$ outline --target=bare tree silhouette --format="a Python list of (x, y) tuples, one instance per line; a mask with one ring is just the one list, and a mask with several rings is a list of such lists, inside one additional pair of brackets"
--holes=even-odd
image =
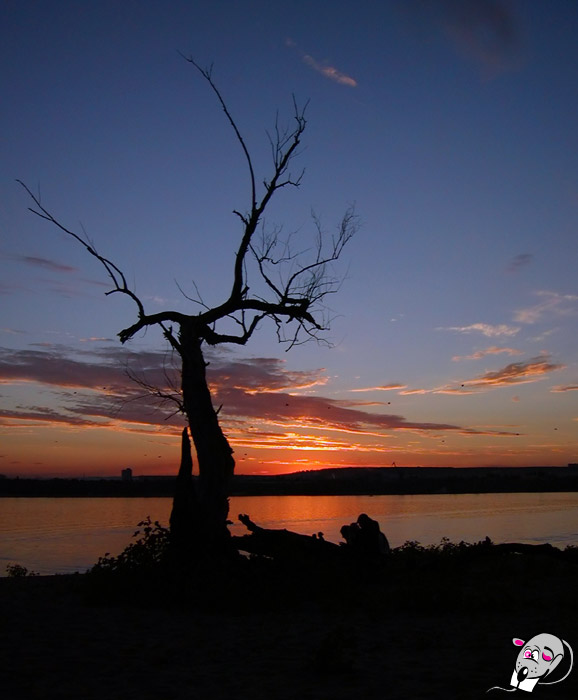
[[(258, 185), (251, 154), (212, 76), (212, 69), (203, 69), (193, 58), (185, 57), (206, 81), (221, 107), (243, 153), (248, 168), (251, 197), (248, 210), (234, 212), (241, 225), (240, 243), (236, 251), (230, 291), (222, 303), (209, 308), (201, 298), (189, 298), (197, 312), (188, 314), (172, 310), (149, 314), (140, 296), (129, 286), (122, 270), (107, 257), (98, 252), (92, 242), (62, 224), (24, 183), (18, 180), (35, 204), (29, 210), (73, 238), (104, 266), (113, 287), (105, 294), (121, 293), (129, 297), (136, 305), (137, 321), (117, 334), (124, 344), (148, 326), (158, 326), (179, 359), (181, 372), (179, 407), (186, 417), (196, 453), (199, 475), (193, 490), (190, 444), (187, 428), (183, 432), (181, 466), (171, 520), (172, 534), (186, 556), (219, 555), (230, 551), (230, 535), (227, 527), (228, 491), (235, 464), (231, 447), (219, 423), (219, 409), (215, 409), (207, 380), (204, 347), (225, 344), (246, 345), (264, 318), (274, 321), (278, 340), (289, 348), (308, 340), (327, 342), (324, 334), (331, 320), (323, 303), (325, 298), (338, 290), (341, 280), (331, 271), (331, 263), (337, 260), (359, 225), (353, 206), (346, 210), (333, 235), (325, 235), (319, 221), (313, 214), (314, 242), (306, 252), (294, 253), (289, 239), (281, 241), (278, 228), (268, 233), (263, 224), (263, 214), (274, 196), (284, 188), (300, 186), (304, 174), (293, 175), (290, 170), (306, 127), (305, 108), (299, 108), (294, 98), (291, 126), (282, 129), (277, 119), (272, 135), (268, 133), (273, 162), (271, 176)], [(224, 332), (223, 326), (238, 328), (237, 333)], [(259, 291), (251, 293), (251, 285)]]

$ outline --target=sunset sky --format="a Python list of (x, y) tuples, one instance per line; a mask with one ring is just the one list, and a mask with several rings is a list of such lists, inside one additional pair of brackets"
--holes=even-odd
[(331, 348), (311, 342), (287, 352), (277, 343), (274, 323), (264, 323), (246, 348), (224, 347), (208, 352), (210, 382), (241, 473), (277, 473), (330, 466), (411, 466), (562, 465), (578, 461), (578, 8), (575, 0), (392, 0), (388, 1), (154, 0), (4, 0), (0, 8), (0, 473), (12, 476), (118, 475), (128, 465), (138, 474), (173, 474), (178, 467), (181, 418), (143, 394), (126, 369), (154, 385), (175, 371), (161, 334), (152, 328), (122, 347), (115, 334), (136, 321), (136, 307), (120, 295), (104, 296), (110, 287), (104, 270), (77, 243), (26, 210), (31, 202), (15, 178), (23, 180), (62, 223), (88, 239), (123, 270), (150, 313), (168, 309), (194, 314), (196, 289), (209, 305), (228, 297), (241, 227), (232, 210), (245, 211), (251, 202), (248, 175), (242, 152), (208, 86), (179, 52), (209, 67), (254, 157), (258, 183), (272, 174), (267, 130), (292, 118), (292, 96), (307, 107), (308, 124), (295, 171), (306, 168), (301, 188), (280, 191), (265, 221), (307, 248), (314, 212), (330, 235), (348, 206), (355, 204), (361, 225), (334, 272), (345, 279), (339, 293), (331, 297)]

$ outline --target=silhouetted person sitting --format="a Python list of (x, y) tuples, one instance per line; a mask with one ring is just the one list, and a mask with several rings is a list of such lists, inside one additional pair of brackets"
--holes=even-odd
[(341, 544), (352, 548), (353, 550), (355, 547), (355, 541), (357, 533), (359, 529), (357, 523), (352, 523), (349, 525), (343, 525), (340, 530), (341, 535), (346, 542)]
[(367, 561), (372, 560), (379, 560), (390, 552), (390, 548), (387, 539), (380, 529), (378, 522), (372, 519), (366, 514), (362, 514), (358, 517), (357, 522), (342, 527), (340, 532), (352, 554)]
[(358, 533), (356, 537), (357, 545), (360, 552), (370, 557), (380, 557), (389, 554), (390, 550), (389, 543), (385, 535), (381, 532), (378, 521), (371, 519), (367, 514), (363, 513), (359, 515), (357, 522), (358, 528)]

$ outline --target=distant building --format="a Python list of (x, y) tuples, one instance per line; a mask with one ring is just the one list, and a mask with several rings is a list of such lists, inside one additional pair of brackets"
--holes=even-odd
[(121, 480), (124, 482), (131, 482), (133, 477), (132, 469), (130, 468), (126, 468), (121, 471)]

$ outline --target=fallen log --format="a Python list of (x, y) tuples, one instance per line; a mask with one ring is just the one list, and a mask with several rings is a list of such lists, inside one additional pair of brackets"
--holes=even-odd
[(510, 543), (500, 543), (492, 545), (495, 551), (510, 553), (527, 554), (543, 554), (552, 556), (556, 556), (562, 554), (561, 550), (548, 543), (540, 544)]
[(277, 559), (291, 560), (307, 558), (321, 558), (325, 560), (341, 558), (344, 554), (344, 547), (324, 540), (321, 533), (309, 536), (293, 532), (286, 529), (269, 529), (260, 527), (251, 520), (248, 515), (241, 514), (237, 517), (247, 528), (251, 534), (232, 537), (233, 543), (238, 550), (254, 554), (264, 555)]

